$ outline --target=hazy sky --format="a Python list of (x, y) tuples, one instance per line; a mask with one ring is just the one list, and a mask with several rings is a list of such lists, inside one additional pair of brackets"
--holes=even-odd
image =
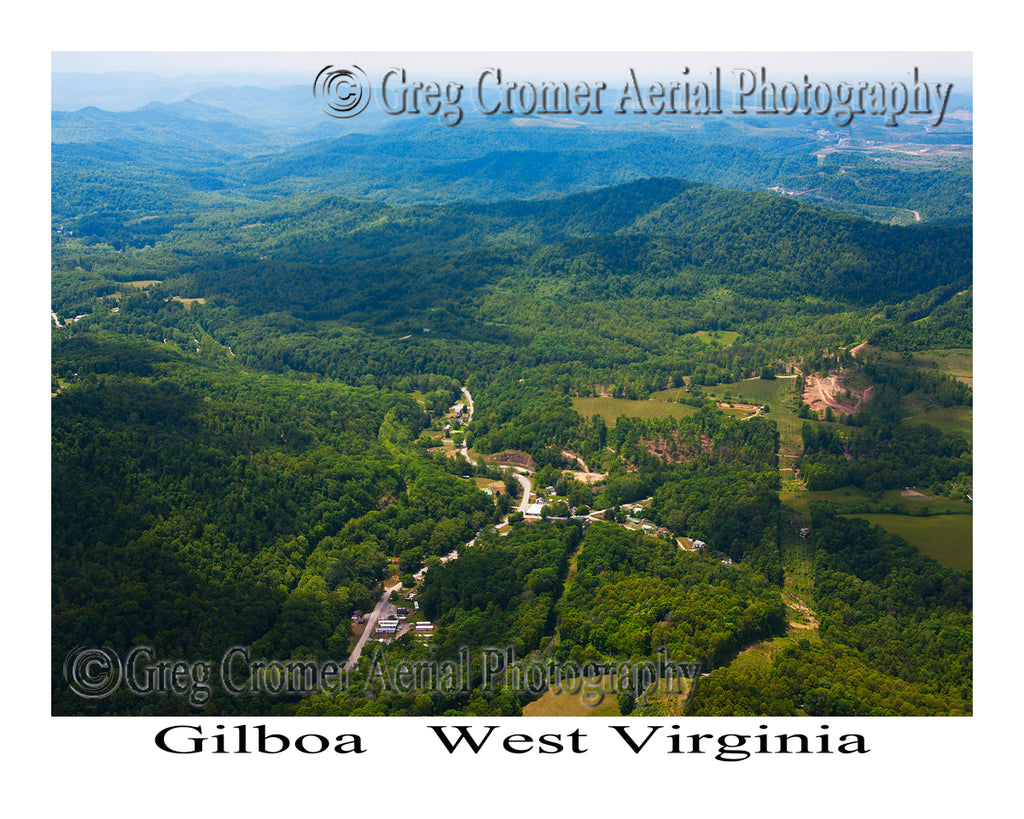
[(328, 64), (358, 64), (372, 74), (399, 64), (403, 67), (457, 76), (478, 73), (481, 69), (497, 65), (518, 72), (521, 76), (554, 79), (586, 79), (631, 67), (641, 71), (670, 75), (686, 67), (693, 73), (718, 66), (726, 71), (736, 68), (757, 68), (763, 66), (786, 77), (840, 75), (851, 77), (884, 76), (897, 81), (916, 67), (935, 80), (972, 75), (972, 60), (970, 52), (536, 52), (367, 52), (363, 51), (307, 52), (53, 52), (51, 69), (56, 72), (148, 71), (167, 76), (216, 72), (275, 74), (306, 77)]

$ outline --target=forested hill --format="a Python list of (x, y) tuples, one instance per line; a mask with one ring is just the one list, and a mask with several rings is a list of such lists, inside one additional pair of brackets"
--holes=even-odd
[(551, 200), (474, 204), (399, 206), (354, 201), (332, 196), (301, 197), (239, 210), (201, 215), (181, 226), (150, 256), (164, 279), (182, 279), (194, 296), (222, 296), (252, 314), (284, 310), (311, 319), (339, 319), (372, 327), (428, 320), (430, 309), (447, 304), (466, 320), (476, 320), (477, 298), (493, 290), (553, 288), (574, 302), (616, 282), (619, 297), (671, 295), (692, 297), (722, 289), (759, 299), (798, 299), (808, 297), (865, 304), (905, 299), (941, 286), (967, 287), (971, 278), (971, 230), (965, 227), (890, 227), (769, 195), (737, 192), (671, 179), (656, 179)]
[(555, 118), (468, 116), (456, 129), (387, 115), (372, 106), (356, 120), (343, 122), (323, 116), (303, 86), (293, 88), (213, 87), (171, 104), (152, 102), (131, 111), (107, 111), (92, 107), (52, 113), (53, 211), (57, 222), (104, 213), (123, 226), (144, 215), (182, 213), (200, 207), (229, 207), (293, 194), (328, 193), (402, 203), (548, 198), (643, 179), (671, 176), (742, 190), (783, 192), (804, 201), (882, 221), (969, 224), (972, 212), (970, 158), (972, 139), (970, 119), (947, 119), (941, 130), (907, 126), (895, 129), (858, 123), (841, 129), (824, 117), (782, 121), (753, 118), (664, 120), (656, 124), (611, 116), (572, 122)]
[[(189, 714), (204, 702), (129, 692), (87, 701), (68, 685), (64, 664), (74, 646), (153, 647), (157, 657), (215, 658), (240, 645), (257, 658), (352, 660), (360, 684), (371, 670), (368, 652), (356, 657), (378, 620), (362, 621), (397, 583), (416, 597), (411, 620), (431, 619), (432, 650), (413, 632), (384, 647), (390, 659), (452, 658), (459, 646), (502, 646), (576, 664), (652, 656), (664, 646), (712, 671), (692, 709), (715, 714), (958, 714), (971, 712), (970, 540), (937, 563), (896, 534), (848, 523), (848, 514), (912, 518), (971, 513), (972, 246), (969, 120), (940, 151), (903, 136), (830, 129), (809, 120), (685, 122), (663, 129), (495, 119), (444, 130), (379, 115), (367, 133), (274, 123), (271, 109), (236, 117), (241, 97), (216, 94), (117, 114), (91, 109), (54, 116), (51, 345), (53, 712)], [(216, 696), (207, 714), (520, 714), (528, 702), (511, 688), (490, 692), (317, 696), (302, 688), (283, 698)], [(683, 702), (659, 702), (644, 714), (679, 713)], [(276, 95), (240, 95), (269, 106)]]

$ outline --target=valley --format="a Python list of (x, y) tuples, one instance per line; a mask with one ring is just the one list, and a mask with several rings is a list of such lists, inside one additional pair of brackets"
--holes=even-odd
[(505, 682), (488, 687), (478, 665), (466, 690), (401, 692), (366, 688), (378, 656), (391, 663), (451, 660), (485, 646), (502, 647), (517, 661), (584, 668), (634, 660), (691, 663), (703, 670), (691, 697), (616, 688), (593, 715), (959, 715), (972, 713), (973, 303), (970, 119), (951, 115), (947, 130), (903, 135), (859, 124), (846, 133), (820, 122), (758, 125), (743, 118), (652, 130), (631, 123), (567, 128), (468, 117), (458, 128), (425, 130), (397, 121), (338, 135), (231, 116), (243, 93), (228, 87), (203, 98), (129, 112), (73, 111), (53, 113), (51, 284), (53, 714), (186, 715), (191, 706), (175, 696), (80, 698), (62, 682), (62, 660), (75, 645), (154, 646), (162, 656), (216, 656), (239, 644), (258, 657), (339, 662), (355, 681), (346, 691), (274, 697), (216, 694), (206, 715), (563, 715), (580, 711), (547, 693), (525, 694)]

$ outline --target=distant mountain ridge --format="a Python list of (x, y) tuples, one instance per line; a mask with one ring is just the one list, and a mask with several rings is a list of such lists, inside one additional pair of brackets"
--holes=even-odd
[[(537, 118), (534, 127), (521, 127), (529, 118), (472, 116), (454, 128), (445, 127), (434, 117), (389, 116), (372, 104), (357, 119), (334, 119), (323, 114), (309, 87), (291, 86), (272, 88), (200, 84), (181, 99), (150, 102), (130, 111), (106, 111), (94, 106), (52, 114), (54, 173), (54, 218), (59, 221), (114, 208), (129, 222), (158, 210), (160, 215), (218, 204), (206, 194), (215, 189), (226, 207), (311, 191), (410, 203), (546, 198), (648, 178), (677, 177), (739, 190), (778, 190), (824, 206), (874, 218), (969, 223), (971, 219), (971, 172), (967, 159), (932, 161), (933, 150), (910, 150), (898, 142), (890, 152), (886, 143), (904, 134), (969, 157), (970, 123), (957, 121), (940, 134), (857, 125), (840, 130), (823, 118), (761, 120), (754, 117), (629, 120), (615, 117), (574, 120), (578, 127), (557, 127)], [(207, 180), (198, 189), (176, 171), (185, 167)], [(125, 155), (122, 164), (110, 157), (111, 150)]]

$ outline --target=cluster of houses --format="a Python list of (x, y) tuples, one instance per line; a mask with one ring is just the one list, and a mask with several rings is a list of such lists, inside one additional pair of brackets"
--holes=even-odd
[(450, 408), (450, 410), (454, 416), (454, 420), (459, 426), (463, 426), (469, 423), (470, 419), (464, 403), (457, 403)]
[(634, 530), (638, 529), (643, 532), (657, 536), (670, 534), (669, 530), (665, 527), (654, 524), (647, 520), (638, 517), (635, 514), (626, 516), (626, 527)]
[[(374, 630), (375, 638), (381, 642), (389, 642), (409, 630), (406, 625), (411, 613), (409, 607), (397, 607), (393, 616), (377, 620)], [(434, 632), (434, 624), (428, 621), (419, 621), (412, 624), (412, 631), (416, 634), (422, 636), (432, 636)], [(411, 591), (405, 596), (405, 600), (413, 603), (414, 609), (417, 613), (420, 607), (418, 602), (414, 600), (416, 593)], [(357, 612), (359, 624), (365, 623), (365, 619), (361, 612)], [(357, 617), (353, 615), (353, 621)]]
[[(538, 494), (536, 498), (535, 502), (527, 504), (524, 511), (524, 519), (541, 519), (543, 510), (546, 505), (557, 503), (558, 501), (553, 498), (557, 495), (557, 490), (552, 486), (548, 486), (545, 490), (546, 494), (553, 497), (550, 500), (543, 495)], [(576, 507), (568, 507), (570, 516), (577, 517), (586, 520), (586, 516), (578, 516)], [(552, 519), (561, 520), (567, 519), (565, 517), (551, 516)]]

